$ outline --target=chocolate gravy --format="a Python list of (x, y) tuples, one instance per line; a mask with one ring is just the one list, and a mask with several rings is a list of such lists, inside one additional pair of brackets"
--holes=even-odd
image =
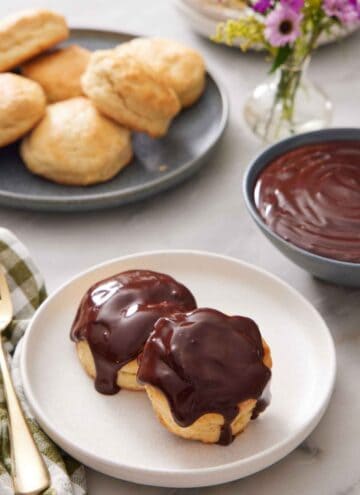
[(255, 203), (262, 218), (273, 231), (284, 239), (301, 248), (326, 257), (344, 261), (360, 263), (360, 141), (339, 141), (318, 144), (305, 145), (281, 155), (262, 171), (257, 181), (254, 193)]
[(260, 413), (266, 406), (262, 394), (271, 376), (271, 372), (263, 363), (264, 352), (260, 332), (255, 322), (248, 318), (238, 316), (230, 317), (212, 309), (197, 309), (187, 314), (178, 314), (158, 320), (141, 356), (138, 377), (139, 381), (157, 387), (167, 398), (175, 421), (182, 427), (189, 426), (206, 413), (220, 413), (224, 418), (224, 423), (218, 443), (226, 445), (232, 441), (231, 423), (239, 412), (238, 404), (248, 399), (261, 400), (255, 414)]
[(120, 389), (116, 383), (118, 369), (137, 357), (142, 350), (155, 322), (161, 317), (167, 316), (180, 311), (189, 311), (196, 308), (196, 301), (189, 290), (169, 276), (146, 270), (133, 270), (124, 272), (97, 283), (90, 288), (84, 296), (81, 302), (71, 330), (71, 339), (76, 342), (82, 340), (87, 340), (95, 362), (96, 370), (95, 386), (98, 391), (105, 394), (114, 394)]

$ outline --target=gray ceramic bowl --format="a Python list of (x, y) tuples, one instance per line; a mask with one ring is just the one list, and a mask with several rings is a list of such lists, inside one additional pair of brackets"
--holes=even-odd
[(320, 256), (307, 251), (296, 246), (286, 241), (272, 231), (265, 225), (256, 208), (254, 198), (254, 190), (255, 184), (260, 172), (274, 159), (278, 156), (288, 151), (303, 145), (338, 140), (360, 140), (360, 129), (352, 128), (332, 128), (298, 135), (281, 141), (267, 148), (251, 163), (246, 172), (243, 183), (243, 191), (246, 204), (251, 215), (256, 224), (269, 240), (286, 256), (292, 261), (315, 276), (321, 279), (346, 286), (360, 287), (360, 263), (344, 262)]

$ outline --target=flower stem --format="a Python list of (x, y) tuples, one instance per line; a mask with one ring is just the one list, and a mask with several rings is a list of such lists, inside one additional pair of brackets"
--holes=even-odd
[(291, 128), (294, 124), (295, 99), (297, 91), (301, 82), (304, 65), (314, 48), (322, 32), (326, 29), (326, 25), (319, 25), (317, 29), (312, 32), (306, 48), (299, 59), (300, 60), (296, 60), (296, 54), (293, 52), (287, 62), (280, 67), (280, 78), (278, 84), (273, 107), (270, 112), (268, 128), (269, 128), (276, 106), (281, 102), (281, 109), (282, 119), (288, 122)]

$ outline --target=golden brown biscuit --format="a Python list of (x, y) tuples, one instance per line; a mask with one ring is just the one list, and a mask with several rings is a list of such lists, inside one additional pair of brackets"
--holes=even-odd
[(38, 82), (43, 88), (50, 103), (64, 100), (83, 95), (80, 79), (86, 68), (90, 57), (90, 52), (82, 47), (74, 45), (62, 49), (59, 49), (53, 52), (43, 54), (23, 65), (21, 69), (23, 74), (27, 77)]
[(204, 90), (205, 82), (205, 65), (203, 57), (196, 51), (172, 40), (159, 38), (138, 38), (118, 46), (116, 50), (133, 54), (141, 60), (148, 63), (158, 76), (164, 82), (174, 90), (178, 96), (182, 106), (187, 107), (193, 104), (200, 96)]
[[(141, 391), (145, 388), (138, 383), (136, 378), (138, 367), (137, 359), (134, 359), (122, 367), (117, 373), (117, 377), (116, 384), (121, 388), (137, 391)], [(94, 379), (96, 378), (96, 371), (94, 359), (88, 343), (86, 340), (81, 340), (76, 343), (76, 348), (79, 359), (82, 365), (89, 376)]]
[(160, 137), (166, 133), (172, 119), (180, 111), (180, 104), (175, 92), (159, 79), (149, 66), (131, 55), (114, 50), (96, 51), (91, 55), (89, 64), (82, 78), (82, 86), (85, 94), (91, 99), (101, 112), (128, 128), (134, 130), (147, 133), (153, 137)]
[(268, 388), (270, 383), (272, 362), (269, 347), (263, 339), (255, 322), (249, 318), (237, 316), (231, 317), (210, 308), (200, 308), (185, 314), (179, 313), (157, 320), (142, 352), (138, 373), (138, 381), (144, 385), (154, 410), (160, 421), (169, 431), (183, 438), (197, 440), (207, 443), (229, 444), (235, 436), (243, 431), (251, 419), (257, 417), (268, 405)]
[[(222, 415), (215, 413), (209, 413), (202, 416), (188, 427), (182, 427), (175, 421), (167, 399), (163, 393), (157, 388), (149, 384), (145, 384), (145, 389), (155, 412), (160, 422), (172, 433), (186, 439), (197, 440), (206, 443), (218, 443), (220, 436), (222, 427), (224, 423), (224, 419)], [(249, 399), (238, 404), (239, 411), (231, 424), (231, 433), (233, 437), (243, 432), (250, 421), (257, 402), (255, 399)], [(263, 339), (264, 355), (263, 362), (268, 368), (272, 367), (270, 348)]]
[[(145, 389), (158, 419), (170, 432), (185, 439), (196, 440), (206, 443), (217, 443), (220, 436), (221, 429), (224, 423), (224, 419), (220, 414), (210, 413), (203, 415), (188, 427), (182, 427), (178, 425), (174, 419), (167, 400), (163, 393), (158, 389), (150, 385), (145, 385)], [(239, 412), (231, 425), (232, 436), (236, 436), (244, 430), (251, 419), (252, 412), (256, 404), (256, 400), (248, 400), (238, 404)]]
[(115, 274), (92, 285), (83, 296), (77, 309), (70, 333), (71, 340), (76, 343), (78, 355), (82, 364), (90, 376), (94, 378), (95, 387), (98, 392), (105, 394), (116, 394), (122, 387), (138, 390), (144, 389), (136, 380), (136, 375), (138, 368), (137, 359), (141, 353), (155, 323), (159, 317), (180, 311), (193, 309), (196, 305), (196, 301), (188, 289), (169, 276), (148, 270), (135, 269)]
[(47, 107), (46, 115), (21, 144), (21, 155), (26, 165), (31, 172), (61, 184), (83, 186), (106, 181), (115, 176), (124, 166), (130, 162), (132, 155), (130, 132), (101, 115), (87, 98), (79, 97), (53, 104)]
[(64, 17), (56, 13), (46, 10), (36, 10), (34, 9), (17, 13), (0, 20), (0, 72), (9, 70), (50, 48), (56, 44), (66, 39), (69, 35), (69, 31)]
[(0, 147), (4, 146), (15, 141), (32, 129), (45, 113), (46, 100), (42, 88), (36, 83), (16, 74), (8, 73), (4, 73), (0, 75)]

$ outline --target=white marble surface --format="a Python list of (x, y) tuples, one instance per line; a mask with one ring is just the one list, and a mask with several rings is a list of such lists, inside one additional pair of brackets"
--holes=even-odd
[[(203, 52), (210, 67), (227, 89), (231, 104), (230, 121), (222, 142), (201, 173), (175, 190), (138, 204), (108, 211), (70, 215), (35, 213), (0, 209), (0, 224), (11, 229), (26, 243), (46, 278), (49, 291), (79, 271), (104, 260), (133, 252), (161, 248), (197, 248), (228, 254), (256, 264), (278, 275), (295, 287), (316, 306), (328, 323), (337, 345), (338, 371), (335, 391), (329, 408), (320, 424), (306, 442), (285, 459), (267, 470), (237, 482), (212, 488), (183, 490), (149, 488), (118, 481), (88, 470), (89, 495), (168, 495), (172, 494), (251, 495), (320, 495), (360, 495), (359, 445), (360, 437), (360, 360), (360, 291), (331, 286), (313, 279), (278, 253), (258, 231), (246, 213), (241, 193), (241, 181), (244, 170), (249, 161), (261, 148), (246, 128), (242, 116), (242, 106), (247, 92), (265, 77), (266, 67), (261, 54), (242, 54), (236, 50), (215, 46), (193, 34), (180, 18), (169, 0), (51, 0), (1, 0), (0, 17), (21, 7), (44, 6), (62, 11), (73, 25), (104, 27), (132, 32), (170, 36), (191, 43)], [(360, 33), (344, 41), (321, 49), (314, 57), (310, 72), (313, 79), (323, 86), (335, 103), (334, 125), (360, 126)]]

